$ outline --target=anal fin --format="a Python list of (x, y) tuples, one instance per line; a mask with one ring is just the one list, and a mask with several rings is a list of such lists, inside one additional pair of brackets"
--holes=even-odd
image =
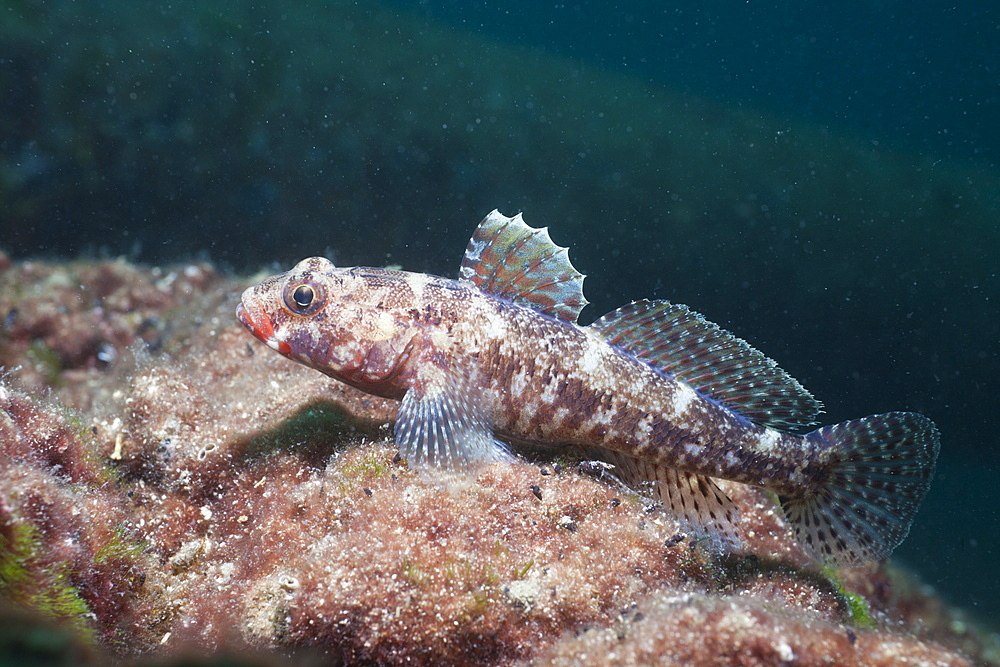
[(621, 479), (632, 488), (659, 501), (689, 529), (697, 533), (704, 533), (726, 551), (740, 551), (741, 543), (737, 530), (740, 513), (733, 501), (709, 477), (659, 465), (618, 452), (595, 449), (594, 454), (617, 466)]

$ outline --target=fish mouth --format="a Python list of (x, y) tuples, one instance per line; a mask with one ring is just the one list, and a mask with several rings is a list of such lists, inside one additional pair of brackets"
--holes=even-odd
[(243, 326), (254, 334), (258, 338), (265, 342), (273, 333), (272, 331), (265, 333), (257, 324), (250, 315), (243, 303), (237, 305), (236, 313), (236, 317)]
[(249, 309), (241, 302), (237, 307), (235, 314), (240, 323), (254, 335), (258, 339), (268, 346), (282, 354), (287, 355), (290, 353), (290, 347), (287, 342), (277, 339), (274, 334), (274, 330), (270, 320), (266, 315), (255, 318), (251, 316)]
[(250, 329), (254, 329), (253, 324), (243, 304), (241, 303), (237, 306), (235, 314), (238, 320), (244, 327)]

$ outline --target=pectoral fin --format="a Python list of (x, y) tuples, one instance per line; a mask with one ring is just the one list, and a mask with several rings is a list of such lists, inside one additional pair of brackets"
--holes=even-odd
[(432, 360), (421, 364), (422, 371), (405, 394), (398, 412), (394, 432), (401, 454), (414, 468), (457, 470), (469, 469), (504, 457), (506, 451), (501, 443), (494, 440), (481, 392), (476, 390), (475, 381), (477, 374), (470, 364), (451, 358), (444, 368)]

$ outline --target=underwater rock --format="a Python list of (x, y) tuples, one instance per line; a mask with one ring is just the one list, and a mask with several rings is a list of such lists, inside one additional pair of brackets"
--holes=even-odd
[(153, 598), (141, 594), (149, 565), (138, 528), (132, 523), (123, 490), (112, 482), (113, 473), (106, 468), (92, 447), (88, 429), (59, 406), (48, 406), (10, 387), (6, 381), (0, 385), (0, 595), (9, 602), (52, 618), (107, 646), (128, 646), (133, 650), (144, 649)]
[[(118, 263), (11, 265), (20, 290), (4, 292), (5, 305), (34, 322), (53, 312), (52, 326), (9, 328), (0, 336), (0, 356), (7, 367), (0, 391), (0, 598), (59, 622), (89, 651), (129, 659), (268, 652), (376, 664), (635, 663), (655, 659), (736, 664), (818, 664), (829, 657), (841, 664), (887, 664), (906, 660), (957, 665), (1000, 662), (982, 633), (890, 565), (834, 573), (809, 564), (765, 492), (731, 483), (726, 489), (742, 510), (747, 554), (721, 556), (681, 532), (675, 519), (613, 482), (549, 460), (490, 464), (473, 479), (428, 480), (397, 461), (387, 427), (396, 406), (346, 387), (272, 353), (259, 353), (232, 316), (240, 285), (200, 266), (197, 282), (150, 297), (148, 290), (166, 275), (186, 275), (184, 267), (166, 273)], [(115, 350), (107, 364), (63, 354), (78, 320), (107, 335)], [(140, 314), (109, 304), (81, 321), (85, 296), (97, 293), (109, 274), (129, 276), (105, 303), (144, 304)], [(66, 361), (43, 373), (29, 351), (40, 340)], [(164, 322), (154, 347), (140, 336), (144, 319)]]
[(752, 596), (712, 596), (686, 592), (672, 595), (655, 594), (634, 609), (614, 628), (589, 629), (574, 638), (561, 641), (540, 656), (539, 662), (551, 665), (637, 665), (660, 664), (705, 665), (828, 665), (866, 667), (890, 667), (903, 664), (966, 666), (974, 663), (950, 650), (902, 634), (856, 629), (790, 608), (776, 607)]
[[(684, 301), (762, 347), (829, 404), (832, 422), (880, 409), (911, 409), (932, 416), (946, 436), (941, 469), (996, 467), (995, 423), (969, 391), (994, 394), (1000, 371), (997, 255), (1000, 251), (1000, 180), (994, 167), (973, 168), (897, 152), (871, 135), (846, 137), (837, 129), (715, 104), (644, 80), (390, 11), (373, 2), (179, 2), (150, 11), (142, 2), (14, 2), (0, 17), (0, 81), (0, 241), (14, 258), (101, 247), (157, 263), (206, 254), (250, 271), (271, 261), (286, 266), (329, 245), (357, 265), (401, 264), (409, 269), (452, 275), (454, 259), (473, 221), (491, 208), (526, 209), (542, 224), (558, 223), (581, 269), (591, 272), (593, 310), (601, 313), (641, 295)], [(986, 571), (996, 562), (997, 515), (979, 497), (990, 476), (977, 483), (942, 474), (927, 503), (942, 511), (921, 513), (899, 555), (917, 563), (927, 550), (950, 594), (998, 617), (997, 583), (958, 573)], [(130, 329), (98, 331), (87, 294), (73, 325), (32, 338), (31, 354), (2, 357), (0, 364), (35, 369), (22, 388), (35, 390), (57, 377), (79, 395), (68, 405), (109, 404), (92, 386)], [(148, 322), (140, 336), (154, 348), (164, 327), (187, 326), (173, 317)], [(31, 327), (50, 326), (54, 319), (40, 312)], [(0, 317), (16, 324), (19, 313), (4, 308)]]

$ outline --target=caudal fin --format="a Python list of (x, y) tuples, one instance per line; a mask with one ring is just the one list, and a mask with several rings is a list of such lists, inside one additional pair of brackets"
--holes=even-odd
[(938, 431), (931, 420), (917, 413), (893, 412), (845, 422), (821, 428), (806, 435), (822, 447), (833, 449), (833, 460), (825, 486), (813, 495), (802, 498), (780, 498), (783, 510), (799, 541), (814, 558), (837, 566), (850, 566), (885, 559), (906, 536), (917, 508), (927, 491), (933, 474), (940, 444)]

